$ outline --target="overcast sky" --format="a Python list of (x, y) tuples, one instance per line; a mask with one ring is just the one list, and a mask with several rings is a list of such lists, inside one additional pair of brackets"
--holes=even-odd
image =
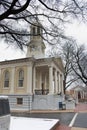
[(78, 43), (81, 44), (85, 44), (87, 47), (87, 23), (80, 23), (74, 22), (74, 24), (69, 24), (67, 29), (66, 30), (67, 34), (76, 38)]
[(1, 41), (0, 42), (0, 61), (6, 60), (10, 60), (14, 59), (23, 58), (26, 56), (26, 49), (25, 51), (21, 51), (21, 50), (16, 48), (13, 46), (9, 46), (3, 43), (5, 42)]
[[(77, 40), (79, 44), (85, 44), (87, 47), (87, 24), (85, 23), (81, 23), (83, 24), (75, 22), (76, 23), (68, 25), (67, 29), (66, 30), (67, 35), (72, 36), (74, 36)], [(11, 46), (9, 46), (5, 44), (3, 44), (3, 41), (0, 41), (0, 49), (1, 47), (0, 52), (0, 61), (6, 60), (10, 60), (15, 59), (22, 58), (26, 57), (26, 48), (24, 52), (20, 51), (20, 50), (15, 48)]]

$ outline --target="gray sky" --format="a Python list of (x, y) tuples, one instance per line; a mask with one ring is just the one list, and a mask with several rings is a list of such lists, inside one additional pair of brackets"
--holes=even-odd
[[(9, 46), (3, 43), (5, 42), (1, 41), (0, 42), (0, 61), (7, 60), (9, 60), (21, 58), (25, 57), (26, 53), (22, 51), (19, 50), (21, 49), (17, 49), (13, 46), (14, 47), (10, 46)], [(26, 51), (26, 50), (25, 49), (25, 51)]]
[[(81, 44), (85, 44), (87, 47), (87, 24), (85, 23), (80, 24), (82, 23), (73, 22), (75, 23), (73, 24), (68, 25), (67, 29), (66, 30), (67, 35), (72, 36), (76, 38), (78, 43)], [(25, 52), (20, 51), (19, 49), (15, 49), (14, 47), (6, 45), (7, 44), (3, 44), (3, 41), (0, 41), (0, 49), (1, 47), (0, 52), (0, 61), (6, 60), (10, 60), (14, 59), (23, 58), (26, 56), (26, 50), (25, 48)]]
[(76, 38), (79, 45), (80, 44), (85, 44), (87, 47), (87, 23), (80, 23), (74, 22), (74, 24), (69, 24), (67, 30), (66, 28), (66, 33), (70, 36), (72, 36)]

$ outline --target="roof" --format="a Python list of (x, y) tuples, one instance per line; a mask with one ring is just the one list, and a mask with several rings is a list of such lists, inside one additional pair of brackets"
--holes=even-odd
[(43, 118), (45, 119), (39, 118), (32, 118), (18, 117), (11, 117), (11, 119), (10, 130), (24, 130), (25, 127), (25, 130), (30, 130), (28, 129), (33, 130), (49, 130), (53, 129), (56, 124), (57, 126), (57, 124), (59, 121), (59, 119), (49, 119)]
[(81, 91), (87, 91), (87, 87), (84, 87), (80, 85), (78, 85), (74, 87), (70, 90)]
[(18, 59), (10, 60), (1, 61), (0, 64), (1, 65), (10, 64), (12, 64), (15, 63), (13, 64), (18, 63), (24, 62), (33, 61), (35, 59), (32, 57), (28, 57), (30, 58), (22, 58)]
[(33, 57), (29, 57), (25, 58), (18, 59), (10, 60), (2, 61), (1, 60), (0, 65), (7, 65), (21, 63), (25, 63), (30, 62), (35, 64), (40, 63), (40, 64), (43, 63), (41, 64), (46, 63), (48, 65), (50, 65), (51, 62), (53, 62), (57, 65), (55, 66), (59, 66), (58, 67), (63, 73), (64, 71), (64, 67), (62, 61), (63, 60), (59, 57), (57, 58), (53, 57), (47, 58), (43, 58), (37, 59)]
[(58, 65), (61, 71), (62, 70), (64, 73), (64, 65), (62, 60), (61, 57), (57, 57), (56, 59), (54, 56), (54, 60)]

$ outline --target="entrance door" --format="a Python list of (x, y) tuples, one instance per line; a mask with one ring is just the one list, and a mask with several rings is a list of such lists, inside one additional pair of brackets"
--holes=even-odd
[(44, 88), (44, 83), (42, 83), (42, 95), (46, 94), (45, 93)]

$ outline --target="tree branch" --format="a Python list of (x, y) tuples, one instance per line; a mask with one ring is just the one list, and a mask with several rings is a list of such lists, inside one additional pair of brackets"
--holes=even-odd
[(25, 10), (28, 6), (31, 0), (26, 0), (26, 2), (22, 7), (21, 5), (19, 9), (16, 9), (14, 8), (16, 3), (19, 1), (17, 0), (13, 0), (10, 7), (9, 8), (9, 9), (0, 15), (0, 21), (6, 18), (11, 14), (17, 14)]

